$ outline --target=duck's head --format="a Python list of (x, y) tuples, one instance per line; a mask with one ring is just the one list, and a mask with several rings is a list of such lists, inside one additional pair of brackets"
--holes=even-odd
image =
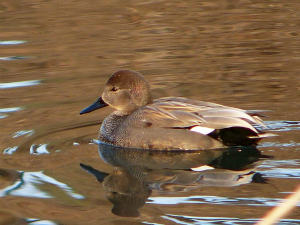
[(112, 75), (109, 79), (104, 89), (102, 96), (94, 103), (80, 112), (80, 114), (84, 114), (109, 105), (117, 110), (122, 114), (129, 114), (150, 102), (151, 102), (150, 86), (144, 77), (140, 74), (136, 72), (128, 70), (120, 70)]

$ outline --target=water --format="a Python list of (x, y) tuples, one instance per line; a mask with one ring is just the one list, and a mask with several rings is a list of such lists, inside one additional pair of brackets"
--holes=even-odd
[(22, 81), (16, 82), (4, 83), (0, 83), (0, 89), (12, 88), (23, 87), (36, 85), (40, 84), (40, 81), (38, 80), (34, 80), (30, 81)]
[[(299, 4), (293, 1), (251, 1), (209, 2), (176, 1), (118, 2), (113, 1), (57, 2), (0, 2), (0, 152), (0, 224), (88, 224), (145, 224), (253, 224), (299, 185), (300, 163), (299, 70), (300, 49), (299, 32)], [(227, 170), (236, 166), (222, 161), (229, 169), (203, 170), (197, 167), (209, 163), (215, 157), (221, 157), (221, 153), (216, 151), (198, 155), (190, 152), (191, 164), (180, 164), (183, 155), (137, 154), (116, 158), (116, 150), (98, 151), (99, 145), (95, 142), (101, 121), (112, 111), (108, 108), (80, 117), (79, 112), (99, 97), (109, 76), (120, 69), (131, 69), (142, 73), (150, 83), (155, 97), (179, 96), (213, 102), (246, 109), (269, 110), (265, 112), (266, 129), (279, 136), (261, 141), (258, 149), (262, 154), (272, 156), (259, 161), (254, 155), (247, 159), (241, 170)], [(299, 207), (283, 219), (279, 224), (300, 224)], [(104, 182), (98, 182), (94, 174), (103, 175)], [(163, 165), (154, 159), (165, 159)], [(190, 166), (195, 170), (186, 170)]]

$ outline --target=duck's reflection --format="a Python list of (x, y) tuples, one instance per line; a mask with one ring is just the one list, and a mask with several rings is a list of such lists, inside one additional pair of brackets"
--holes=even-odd
[(158, 190), (168, 192), (181, 192), (205, 186), (219, 186), (228, 187), (235, 186), (252, 182), (264, 182), (264, 179), (259, 174), (255, 172), (255, 168), (260, 164), (262, 158), (267, 157), (260, 154), (260, 151), (253, 147), (249, 148), (240, 148), (222, 149), (202, 151), (186, 151), (182, 152), (176, 151), (151, 151), (135, 149), (126, 149), (105, 144), (98, 144), (100, 155), (104, 161), (116, 167), (115, 172), (110, 174), (97, 170), (88, 165), (80, 164), (82, 168), (94, 175), (101, 184), (107, 193), (107, 197), (114, 205), (112, 211), (115, 215), (133, 217), (139, 216), (139, 209), (143, 206), (153, 190)]
[(126, 170), (116, 170), (113, 174), (108, 174), (104, 172), (99, 171), (89, 166), (82, 164), (80, 164), (82, 168), (93, 174), (102, 185), (105, 189), (107, 194), (107, 198), (114, 204), (112, 211), (115, 215), (124, 216), (134, 217), (139, 216), (138, 209), (142, 207), (152, 192), (148, 185), (146, 181), (142, 179), (136, 178)]

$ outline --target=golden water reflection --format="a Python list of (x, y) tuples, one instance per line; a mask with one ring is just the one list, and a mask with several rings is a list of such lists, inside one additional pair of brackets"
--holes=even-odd
[[(0, 1), (0, 86), (13, 84), (12, 88), (1, 88), (0, 105), (0, 150), (5, 153), (0, 156), (1, 178), (0, 185), (1, 191), (21, 187), (23, 175), (30, 175), (40, 182), (34, 184), (41, 193), (46, 193), (53, 198), (43, 198), (13, 195), (16, 190), (7, 192), (0, 199), (0, 224), (32, 224), (34, 220), (41, 220), (41, 224), (100, 224), (136, 224), (147, 223), (172, 224), (209, 222), (213, 224), (219, 223), (246, 224), (253, 223), (296, 186), (299, 182), (299, 87), (300, 82), (299, 73), (300, 46), (299, 33), (299, 4), (295, 1), (206, 1), (167, 1), (163, 0), (122, 2), (118, 1), (43, 1), (33, 0), (29, 1)], [(168, 193), (154, 188), (145, 205), (139, 209), (140, 216), (134, 219), (114, 216), (110, 211), (112, 205), (106, 198), (105, 188), (80, 168), (79, 162), (110, 174), (114, 174), (114, 167), (99, 160), (96, 144), (90, 140), (96, 138), (101, 121), (112, 111), (108, 108), (84, 118), (77, 113), (93, 98), (100, 95), (109, 75), (120, 69), (130, 69), (142, 73), (150, 83), (155, 97), (178, 96), (213, 102), (246, 109), (272, 110), (265, 119), (269, 128), (279, 137), (262, 141), (258, 147), (263, 155), (273, 155), (274, 159), (267, 159), (255, 169), (269, 180), (265, 184), (255, 183), (231, 187), (199, 186), (186, 192)], [(299, 223), (299, 209), (283, 220), (283, 224)], [(38, 85), (22, 86), (17, 84), (23, 81), (39, 81)], [(81, 199), (71, 197), (70, 192), (86, 197)], [(161, 183), (157, 186), (173, 188), (174, 184), (168, 185)], [(67, 190), (63, 189), (56, 184), (66, 184)], [(183, 175), (197, 173), (184, 170)], [(268, 200), (260, 205), (261, 197)], [(29, 190), (24, 195), (34, 195)], [(172, 200), (175, 204), (164, 204)], [(235, 206), (232, 202), (242, 203)]]

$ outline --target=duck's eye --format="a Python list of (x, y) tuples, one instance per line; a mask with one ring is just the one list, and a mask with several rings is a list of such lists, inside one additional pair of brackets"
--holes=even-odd
[(116, 87), (112, 87), (111, 91), (115, 91), (114, 92), (118, 90), (120, 88)]

